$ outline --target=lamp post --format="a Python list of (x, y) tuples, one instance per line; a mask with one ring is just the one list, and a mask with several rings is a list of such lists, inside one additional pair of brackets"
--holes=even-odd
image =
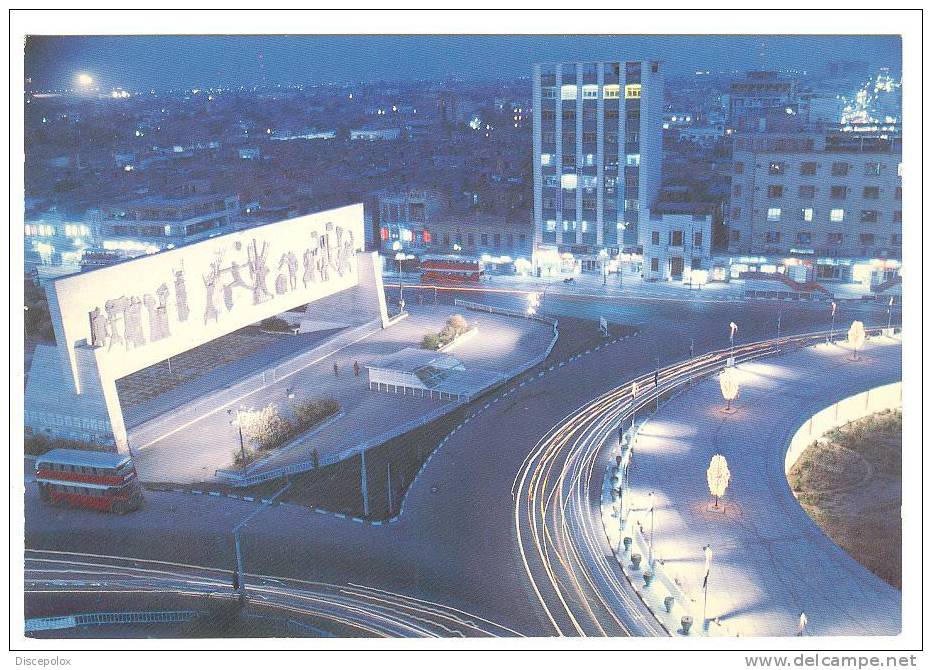
[(848, 343), (852, 346), (854, 355), (853, 356), (853, 360), (858, 361), (858, 352), (863, 345), (866, 338), (866, 333), (864, 327), (863, 322), (857, 320), (852, 322), (847, 334)]
[(648, 564), (652, 573), (654, 569), (653, 541), (654, 537), (654, 529), (655, 495), (653, 491), (649, 492), (650, 515), (651, 523), (649, 541), (649, 549)]
[(887, 327), (888, 333), (891, 328), (892, 320), (892, 307), (894, 303), (894, 298), (895, 297), (891, 296), (888, 305), (888, 322)]
[(638, 392), (639, 388), (637, 382), (633, 382), (631, 387), (632, 409), (630, 436), (630, 439), (633, 439), (633, 432), (635, 420), (636, 410), (634, 402), (635, 402)]
[(738, 329), (736, 323), (732, 321), (729, 325), (730, 333), (729, 337), (730, 341), (731, 353), (730, 358), (734, 359), (734, 343), (735, 335)]
[(727, 406), (723, 411), (730, 414), (734, 411), (731, 405), (732, 401), (737, 397), (739, 390), (739, 383), (735, 369), (732, 367), (727, 367), (722, 370), (719, 377), (721, 393), (723, 397), (727, 402)]
[(601, 261), (601, 265), (603, 280), (603, 286), (607, 285), (607, 270), (606, 263), (608, 255), (607, 250), (603, 248), (599, 252), (599, 256)]
[(712, 458), (709, 466), (707, 470), (707, 481), (710, 492), (713, 496), (715, 501), (713, 507), (718, 509), (718, 501), (724, 494), (729, 484), (731, 475), (727, 462), (724, 456), (720, 454), (715, 454)]
[(782, 316), (782, 312), (781, 310), (778, 314), (777, 323), (777, 339), (780, 339), (781, 335)]
[(707, 629), (708, 624), (707, 617), (707, 606), (708, 584), (710, 573), (712, 553), (711, 547), (708, 543), (703, 549), (705, 560), (703, 584), (704, 597), (703, 606), (703, 629)]
[(285, 486), (273, 495), (267, 504), (260, 505), (251, 513), (233, 528), (233, 537), (235, 550), (236, 564), (236, 569), (233, 580), (234, 589), (239, 592), (241, 599), (245, 594), (246, 589), (244, 581), (243, 558), (241, 549), (240, 538), (241, 531), (250, 520), (265, 509), (271, 507), (271, 503), (291, 487), (290, 480)]
[[(239, 434), (239, 438), (241, 450), (241, 461), (244, 474), (246, 470), (246, 459), (244, 443), (244, 438), (242, 428), (241, 413), (241, 409), (236, 409), (236, 418), (230, 422), (233, 423), (237, 426)], [(228, 409), (227, 411), (228, 415), (233, 415), (234, 409)]]
[(830, 338), (829, 343), (832, 344), (834, 340), (834, 335), (835, 319), (837, 307), (836, 303), (833, 301), (831, 304), (831, 321)]

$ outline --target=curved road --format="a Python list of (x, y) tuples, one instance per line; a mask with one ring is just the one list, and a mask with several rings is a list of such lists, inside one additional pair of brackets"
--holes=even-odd
[[(408, 492), (399, 522), (374, 527), (288, 505), (268, 509), (244, 530), (242, 539), (246, 573), (344, 586), (352, 584), (436, 603), (509, 628), (522, 635), (638, 635), (659, 633), (607, 558), (610, 554), (584, 512), (599, 501), (593, 473), (601, 473), (606, 457), (598, 444), (571, 438), (554, 442), (552, 428), (600, 396), (654, 369), (658, 354), (664, 365), (689, 356), (691, 337), (697, 353), (724, 345), (728, 321), (739, 323), (739, 342), (774, 336), (777, 311), (782, 311), (783, 333), (827, 328), (827, 307), (743, 302), (707, 303), (611, 299), (601, 300), (547, 296), (542, 310), (558, 315), (572, 314), (641, 326), (641, 335), (577, 358), (527, 383), (506, 387), (487, 405), (476, 406), (476, 415), (448, 438)], [(144, 510), (124, 517), (43, 507), (31, 485), (26, 492), (26, 548), (113, 555), (230, 570), (234, 564), (232, 528), (253, 510), (253, 504), (229, 499), (171, 493), (148, 493)], [(561, 533), (554, 535), (538, 525), (537, 536), (571, 561), (527, 559), (530, 535), (516, 527), (516, 499), (520, 505), (533, 484), (537, 503), (545, 501)], [(887, 322), (885, 310), (844, 315), (842, 306), (838, 319), (862, 318), (868, 325)], [(543, 457), (552, 476), (521, 478), (531, 463), (536, 471)], [(571, 615), (553, 605), (553, 579)], [(519, 516), (527, 514), (527, 506), (517, 508)]]

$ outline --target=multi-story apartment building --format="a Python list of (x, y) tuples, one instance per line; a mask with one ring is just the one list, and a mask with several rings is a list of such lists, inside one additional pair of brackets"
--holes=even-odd
[(88, 212), (84, 220), (93, 232), (92, 238), (97, 245), (107, 249), (149, 253), (190, 243), (230, 231), (239, 216), (239, 197), (235, 195), (196, 195), (180, 197), (151, 197), (120, 206), (110, 206)]
[(447, 208), (447, 204), (444, 194), (434, 190), (421, 188), (416, 188), (403, 191), (385, 191), (377, 194), (378, 200), (376, 208), (381, 248), (384, 253), (392, 252), (395, 244), (399, 243), (404, 250), (426, 250), (431, 244), (430, 224), (435, 216)]
[(783, 258), (789, 255), (804, 260), (817, 279), (848, 279), (853, 259), (900, 259), (902, 240), (901, 139), (895, 127), (877, 131), (858, 131), (856, 127), (829, 132), (769, 133), (738, 134), (735, 138), (730, 206), (727, 216), (730, 253)]
[(753, 129), (760, 118), (766, 115), (767, 110), (782, 110), (791, 109), (794, 114), (798, 113), (805, 118), (806, 109), (799, 110), (800, 101), (795, 80), (781, 77), (776, 71), (749, 71), (744, 79), (732, 81), (729, 86), (727, 102), (729, 123), (732, 128)]
[(464, 214), (452, 213), (435, 217), (429, 225), (427, 251), (431, 253), (452, 253), (470, 256), (487, 256), (508, 258), (512, 261), (522, 258), (526, 261), (531, 257), (532, 233), (526, 218), (516, 219), (500, 215), (475, 212), (469, 212)]
[(636, 246), (638, 220), (645, 219), (660, 187), (662, 137), (663, 73), (659, 61), (615, 61), (542, 64), (533, 66), (534, 227), (534, 263), (539, 273), (549, 274), (563, 270), (599, 270), (604, 262), (598, 251), (604, 250), (615, 256), (625, 245)]

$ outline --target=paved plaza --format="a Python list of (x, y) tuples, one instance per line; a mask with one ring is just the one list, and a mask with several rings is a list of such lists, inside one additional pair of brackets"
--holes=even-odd
[[(367, 363), (407, 347), (418, 347), (424, 334), (439, 331), (451, 314), (462, 313), (471, 325), (478, 325), (478, 335), (457, 345), (452, 352), (467, 368), (504, 374), (543, 353), (552, 340), (552, 329), (547, 325), (531, 320), (466, 311), (446, 305), (435, 306), (409, 306), (410, 317), (328, 355), (296, 373), (246, 395), (235, 402), (205, 410), (204, 414), (179, 421), (178, 427), (168, 423), (155, 434), (144, 426), (130, 431), (130, 443), (134, 450), (137, 468), (143, 480), (188, 483), (213, 479), (216, 469), (232, 467), (234, 452), (239, 449), (238, 431), (227, 410), (259, 408), (271, 402), (281, 408), (304, 399), (333, 398), (340, 402), (343, 412), (337, 419), (331, 420), (301, 445), (274, 453), (252, 471), (311, 460), (313, 449), (322, 458), (384, 434), (394, 427), (411, 421), (436, 410), (443, 403), (435, 399), (399, 395), (369, 390), (365, 368)], [(255, 374), (260, 368), (246, 369), (252, 358), (241, 361), (243, 378)], [(354, 375), (353, 366), (356, 361), (361, 368), (359, 376)], [(265, 361), (259, 356), (257, 365)]]
[[(863, 567), (830, 540), (806, 514), (794, 498), (784, 475), (784, 455), (794, 432), (813, 414), (848, 396), (901, 379), (901, 340), (879, 337), (868, 342), (856, 363), (846, 345), (820, 345), (782, 356), (738, 365), (741, 387), (734, 414), (725, 412), (717, 374), (671, 400), (645, 425), (637, 438), (631, 473), (633, 521), (640, 524), (646, 538), (651, 532), (649, 493), (654, 492), (653, 549), (655, 559), (701, 611), (705, 545), (712, 545), (707, 614), (717, 634), (748, 636), (795, 636), (801, 612), (807, 616), (806, 635), (897, 635), (901, 628), (901, 593)], [(716, 510), (707, 487), (706, 472), (713, 454), (725, 455), (732, 477), (723, 501)]]

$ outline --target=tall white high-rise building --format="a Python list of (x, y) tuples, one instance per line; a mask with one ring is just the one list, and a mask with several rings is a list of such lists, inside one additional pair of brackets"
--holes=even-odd
[(661, 177), (663, 82), (661, 63), (654, 61), (612, 61), (541, 64), (534, 66), (533, 77), (535, 265), (543, 275), (576, 269), (600, 271), (605, 260), (604, 250), (613, 257), (625, 246), (638, 245), (637, 222), (646, 219), (659, 190)]

